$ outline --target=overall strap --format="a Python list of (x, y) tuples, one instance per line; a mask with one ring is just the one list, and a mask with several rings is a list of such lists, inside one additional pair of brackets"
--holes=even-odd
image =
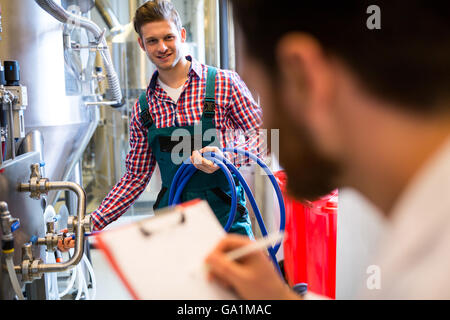
[[(139, 117), (144, 126), (149, 129), (149, 128), (153, 126), (154, 122), (151, 116), (149, 111), (149, 107), (147, 99), (147, 91), (145, 91), (139, 96), (140, 112)], [(149, 87), (150, 91), (154, 91), (156, 87), (157, 80), (159, 75), (158, 71), (155, 71), (150, 82), (150, 83)]]
[(145, 127), (149, 129), (153, 124), (153, 120), (151, 116), (149, 111), (149, 107), (147, 99), (147, 92), (143, 92), (140, 96), (139, 100), (140, 108), (140, 112), (139, 116), (141, 121)]
[(208, 66), (208, 72), (206, 86), (205, 103), (204, 101), (203, 116), (204, 118), (213, 119), (214, 119), (215, 113), (215, 88), (217, 69), (214, 67)]

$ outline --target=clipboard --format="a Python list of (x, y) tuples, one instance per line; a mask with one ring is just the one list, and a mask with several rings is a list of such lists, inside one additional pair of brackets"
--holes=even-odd
[(181, 205), (157, 211), (156, 216), (100, 233), (96, 238), (98, 245), (132, 297), (137, 300), (236, 300), (237, 296), (214, 283), (208, 282), (204, 266), (205, 258), (226, 234), (206, 201), (194, 200)]

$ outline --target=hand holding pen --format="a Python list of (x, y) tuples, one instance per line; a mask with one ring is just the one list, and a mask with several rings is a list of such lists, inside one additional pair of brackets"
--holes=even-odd
[(209, 272), (208, 277), (210, 281), (215, 281), (226, 288), (234, 290), (242, 299), (262, 300), (269, 299), (273, 300), (282, 299), (299, 299), (300, 297), (294, 293), (280, 277), (272, 262), (268, 256), (265, 249), (276, 242), (271, 239), (264, 239), (255, 242), (246, 237), (230, 234), (222, 240), (210, 254), (205, 261), (208, 267)]

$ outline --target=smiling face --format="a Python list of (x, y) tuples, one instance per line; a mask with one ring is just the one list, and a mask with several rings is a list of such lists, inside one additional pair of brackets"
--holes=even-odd
[(183, 44), (186, 40), (186, 30), (182, 27), (180, 31), (173, 22), (169, 20), (163, 20), (161, 21), (150, 22), (145, 24), (141, 27), (141, 37), (138, 38), (139, 45), (144, 50), (151, 61), (156, 66), (159, 71), (164, 71), (169, 70), (175, 67), (183, 56), (182, 48)]

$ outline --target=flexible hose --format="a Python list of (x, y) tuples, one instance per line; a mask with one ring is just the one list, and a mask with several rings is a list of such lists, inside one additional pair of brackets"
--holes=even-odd
[[(230, 171), (232, 171), (241, 183), (253, 209), (256, 218), (263, 236), (266, 237), (268, 233), (260, 212), (253, 195), (247, 183), (236, 167), (226, 158), (212, 152), (202, 154), (205, 159), (212, 161), (220, 167), (225, 174), (229, 182), (232, 193), (232, 206), (230, 211), (230, 215), (225, 230), (228, 231), (234, 220), (236, 209), (233, 204), (237, 203), (235, 187), (235, 184)], [(178, 204), (183, 190), (189, 180), (197, 170), (193, 164), (188, 160), (180, 166), (174, 177), (169, 194), (169, 205), (174, 205)], [(244, 150), (238, 149), (223, 149), (223, 152), (227, 152), (240, 154), (256, 162), (266, 173), (269, 177), (274, 188), (278, 199), (280, 210), (280, 231), (284, 231), (285, 227), (285, 211), (284, 200), (279, 186), (272, 172), (263, 161), (256, 156)], [(276, 257), (276, 254), (281, 246), (281, 242), (272, 247), (268, 248), (269, 255), (277, 269), (281, 273)]]
[[(58, 283), (57, 274), (55, 273), (51, 273), (44, 275), (47, 279), (49, 286), (49, 300), (58, 300), (60, 299), (58, 289)], [(49, 263), (56, 263), (56, 260), (53, 252), (46, 252), (46, 262)]]
[(20, 287), (14, 267), (13, 257), (11, 256), (10, 256), (6, 258), (6, 263), (8, 272), (11, 282), (13, 289), (19, 300), (24, 300), (24, 298), (21, 287)]
[[(285, 230), (286, 217), (284, 200), (282, 192), (280, 187), (274, 175), (270, 169), (263, 161), (263, 160), (245, 150), (234, 148), (226, 148), (222, 151), (231, 153), (240, 154), (249, 158), (258, 164), (265, 172), (269, 178), (275, 190), (278, 201), (280, 212), (280, 232)], [(265, 237), (267, 235), (267, 231), (262, 229), (265, 229), (263, 221), (260, 213), (256, 216), (262, 220), (258, 220), (262, 232)], [(253, 200), (252, 207), (253, 209), (259, 211), (253, 196), (248, 198), (251, 203)], [(275, 252), (279, 252), (278, 251), (281, 245), (281, 242), (274, 247)], [(243, 184), (244, 189), (248, 189), (247, 195), (251, 192), (247, 184)], [(242, 175), (239, 174), (239, 176), (243, 179)]]
[(73, 287), (74, 286), (77, 275), (77, 268), (73, 268), (71, 278), (69, 283), (65, 290), (61, 293), (59, 293), (59, 298), (61, 298), (68, 294), (69, 292)]
[[(241, 183), (250, 202), (259, 225), (262, 234), (265, 238), (268, 234), (268, 233), (263, 220), (260, 212), (253, 195), (245, 180), (236, 167), (227, 159), (214, 153), (206, 153), (203, 155), (206, 159), (210, 159), (216, 157), (225, 163), (226, 163), (228, 168), (231, 169)], [(268, 249), (269, 254), (275, 266), (279, 269), (278, 263), (276, 258), (276, 254), (279, 248), (280, 244), (277, 244), (274, 248), (270, 247)], [(285, 225), (281, 224), (280, 231), (284, 231), (284, 226)]]
[[(176, 204), (178, 203), (181, 197), (182, 192), (192, 176), (197, 170), (192, 164), (184, 163), (180, 168), (181, 174), (174, 177), (174, 181), (172, 184), (172, 187), (169, 194), (169, 205)], [(212, 161), (222, 169), (230, 185), (232, 196), (232, 201), (228, 220), (226, 225), (224, 228), (228, 233), (234, 221), (235, 216), (237, 207), (237, 203), (236, 188), (234, 180), (230, 172), (226, 167), (224, 163), (220, 162), (220, 160), (213, 158), (209, 159)], [(177, 186), (176, 188), (177, 192), (175, 193), (175, 189), (173, 186)]]
[(97, 288), (96, 287), (96, 281), (95, 274), (93, 268), (86, 255), (84, 255), (83, 260), (85, 263), (88, 269), (92, 282), (92, 293), (90, 297), (91, 300), (95, 300)]
[(78, 292), (76, 297), (75, 300), (80, 300), (83, 290), (83, 285), (82, 283), (84, 276), (83, 272), (79, 264), (76, 268), (78, 269), (77, 273), (78, 283), (77, 288), (78, 286)]
[(97, 287), (95, 275), (93, 268), (86, 255), (84, 255), (82, 260), (85, 264), (88, 270), (88, 272), (92, 280), (92, 294), (90, 294), (86, 283), (86, 279), (84, 278), (84, 274), (82, 270), (82, 264), (80, 263), (77, 267), (72, 269), (72, 273), (70, 281), (68, 285), (65, 290), (57, 295), (61, 298), (68, 294), (70, 290), (74, 287), (75, 281), (78, 280), (77, 286), (78, 288), (78, 292), (75, 300), (80, 300), (83, 290), (86, 295), (86, 300), (94, 300), (96, 296)]
[(55, 300), (60, 300), (59, 296), (58, 285), (58, 280), (56, 272), (51, 274), (52, 282), (52, 291), (54, 299)]
[[(89, 291), (87, 285), (86, 279), (84, 273), (83, 274), (82, 282), (83, 290), (85, 293), (85, 300), (90, 300), (90, 296)], [(82, 265), (80, 265), (80, 268), (82, 268)]]

